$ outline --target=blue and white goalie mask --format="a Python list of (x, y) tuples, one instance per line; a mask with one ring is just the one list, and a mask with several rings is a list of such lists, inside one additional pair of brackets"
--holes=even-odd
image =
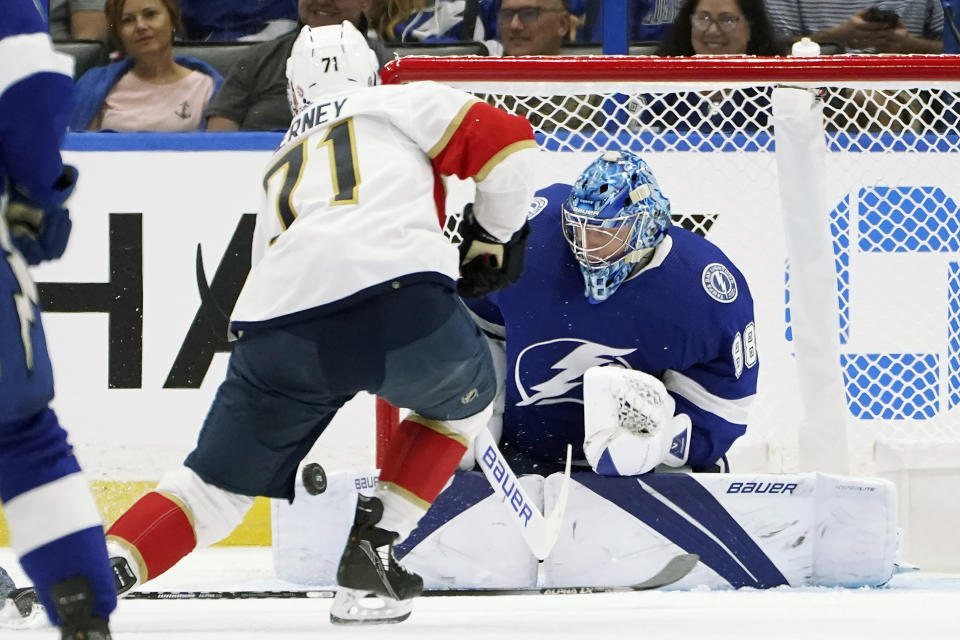
[(297, 115), (312, 104), (323, 102), (333, 96), (376, 85), (379, 80), (379, 63), (375, 54), (364, 37), (351, 22), (345, 21), (337, 25), (314, 27), (304, 26), (294, 43), (286, 64), (287, 96), (292, 115)]
[(670, 203), (662, 194), (650, 168), (641, 158), (629, 152), (607, 151), (580, 174), (562, 208), (562, 220), (564, 235), (578, 262), (586, 284), (585, 295), (590, 303), (600, 303), (610, 297), (626, 279), (637, 264), (647, 260), (655, 247), (664, 239), (670, 223)]

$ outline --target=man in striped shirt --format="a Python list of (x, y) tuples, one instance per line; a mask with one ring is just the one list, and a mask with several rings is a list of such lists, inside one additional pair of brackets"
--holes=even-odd
[[(851, 52), (886, 53), (920, 53), (933, 54), (942, 52), (943, 11), (939, 0), (768, 0), (764, 0), (769, 15), (778, 35), (794, 40), (806, 35), (816, 42), (833, 42), (844, 45)], [(890, 11), (900, 17), (893, 26), (885, 22), (870, 19), (868, 11), (872, 7)]]

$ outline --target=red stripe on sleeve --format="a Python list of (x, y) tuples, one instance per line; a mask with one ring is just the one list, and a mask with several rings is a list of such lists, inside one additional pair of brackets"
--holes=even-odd
[(445, 208), (446, 200), (446, 189), (442, 177), (434, 164), (433, 169), (434, 184), (433, 197), (437, 212), (439, 224), (443, 227), (446, 220)]
[(462, 121), (444, 148), (433, 159), (433, 164), (437, 171), (443, 175), (454, 175), (462, 179), (475, 176), (499, 152), (514, 143), (534, 139), (532, 128), (525, 117), (509, 114), (484, 102), (478, 102), (469, 108)]

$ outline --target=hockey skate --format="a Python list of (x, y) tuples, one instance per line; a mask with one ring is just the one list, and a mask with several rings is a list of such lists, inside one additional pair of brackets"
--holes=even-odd
[(111, 640), (107, 619), (92, 616), (95, 595), (88, 579), (82, 576), (76, 576), (52, 585), (51, 594), (52, 600), (61, 621), (62, 640)]
[(17, 629), (37, 628), (49, 625), (49, 620), (46, 615), (45, 607), (39, 601), (35, 590), (32, 586), (12, 589), (7, 595), (0, 612), (0, 628)]
[(116, 588), (118, 596), (122, 596), (125, 594), (139, 583), (137, 576), (131, 568), (126, 558), (116, 556), (110, 558), (110, 564), (114, 574)]
[[(408, 618), (411, 612), (413, 599), (422, 592), (423, 582), (419, 576), (402, 568), (393, 554), (393, 544), (398, 537), (397, 533), (376, 527), (383, 513), (383, 506), (379, 499), (365, 497), (359, 496), (355, 519), (341, 559), (337, 574), (338, 589), (330, 611), (330, 621), (336, 625), (398, 623)], [(364, 600), (369, 594), (377, 597)]]
[[(45, 608), (39, 601), (35, 588), (31, 587), (15, 588), (7, 592), (5, 600), (0, 608), (0, 628), (22, 629), (39, 627), (48, 624)], [(114, 573), (115, 585), (118, 595), (122, 596), (138, 584), (137, 576), (131, 569), (126, 559), (122, 557), (110, 557), (110, 563)]]

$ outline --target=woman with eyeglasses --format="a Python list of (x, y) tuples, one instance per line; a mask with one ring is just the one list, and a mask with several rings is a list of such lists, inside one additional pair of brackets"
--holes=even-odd
[(718, 55), (779, 55), (783, 53), (776, 42), (775, 33), (764, 7), (763, 0), (685, 0), (669, 31), (658, 49), (657, 54), (667, 56)]
[[(764, 9), (763, 0), (686, 0), (656, 53), (665, 56), (725, 55), (780, 55), (771, 24)], [(746, 87), (737, 90), (717, 89), (706, 91), (684, 91), (650, 94), (642, 97), (643, 105), (637, 117), (640, 127), (656, 131), (695, 131), (707, 135), (723, 131), (758, 131), (768, 129), (769, 87)]]

